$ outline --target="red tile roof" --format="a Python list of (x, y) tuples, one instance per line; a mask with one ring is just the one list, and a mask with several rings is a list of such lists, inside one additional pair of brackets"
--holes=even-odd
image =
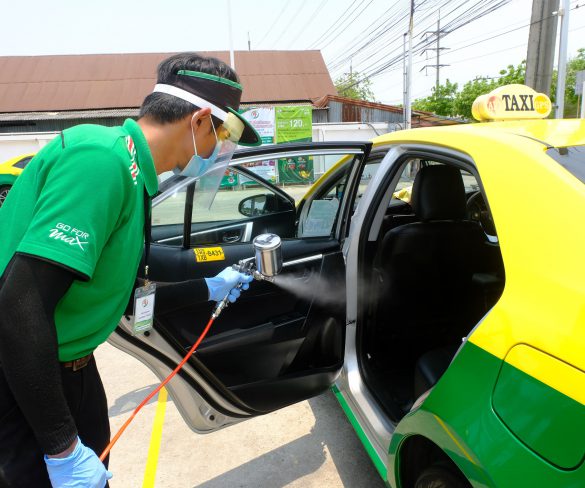
[[(114, 54), (0, 57), (0, 113), (13, 112), (82, 110), (139, 107), (145, 97), (152, 89), (156, 80), (156, 66), (173, 53), (146, 53), (142, 54)], [(249, 103), (308, 101), (336, 92), (320, 51), (235, 51), (235, 67), (244, 88), (242, 102)], [(200, 52), (204, 55), (216, 57), (229, 64), (229, 52)]]

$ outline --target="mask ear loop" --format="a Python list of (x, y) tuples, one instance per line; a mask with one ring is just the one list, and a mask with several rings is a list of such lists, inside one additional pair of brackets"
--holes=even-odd
[[(196, 146), (195, 132), (193, 126), (193, 121), (195, 117), (196, 113), (196, 111), (193, 115), (191, 120), (192, 136), (194, 146), (195, 156), (198, 156), (198, 154)], [(209, 116), (211, 125), (216, 139), (216, 147), (219, 141), (218, 139), (216, 130), (214, 126), (211, 114)]]

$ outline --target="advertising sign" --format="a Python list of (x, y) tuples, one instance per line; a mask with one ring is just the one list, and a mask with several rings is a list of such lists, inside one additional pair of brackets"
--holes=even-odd
[(235, 172), (229, 169), (227, 169), (222, 179), (221, 183), (220, 188), (229, 188), (237, 186), (239, 184), (238, 177), (239, 175)]
[[(244, 164), (245, 167), (260, 177), (273, 184), (277, 183), (276, 176), (276, 160), (268, 160), (257, 162)], [(248, 184), (256, 184), (256, 182), (240, 174), (239, 182), (244, 185)]]
[(249, 121), (256, 130), (260, 136), (263, 144), (271, 144), (275, 142), (275, 111), (274, 107), (252, 107), (245, 109), (241, 112), (244, 118)]
[[(275, 112), (276, 130), (276, 143), (295, 142), (303, 142), (312, 140), (312, 108), (309, 106), (281, 106), (276, 108)], [(278, 160), (278, 178), (280, 183), (312, 183), (314, 180), (313, 157), (302, 157), (282, 158)]]

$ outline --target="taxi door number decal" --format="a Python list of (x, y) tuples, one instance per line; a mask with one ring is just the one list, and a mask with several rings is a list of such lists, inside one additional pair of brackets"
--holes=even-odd
[(197, 262), (202, 262), (221, 261), (225, 260), (225, 256), (222, 247), (209, 247), (207, 248), (195, 248), (194, 252)]

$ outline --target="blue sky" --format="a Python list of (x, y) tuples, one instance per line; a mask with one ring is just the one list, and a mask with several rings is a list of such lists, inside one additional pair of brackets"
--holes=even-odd
[[(64, 0), (43, 1), (30, 0), (17, 2), (4, 2), (0, 28), (0, 56), (27, 55), (143, 52), (171, 52), (189, 50), (229, 50), (228, 0), (202, 1), (188, 0), (102, 0), (95, 2)], [(333, 79), (349, 69), (349, 59), (340, 64), (346, 54), (363, 42), (363, 33), (375, 28), (391, 7), (406, 12), (409, 0), (271, 0), (231, 0), (233, 43), (236, 50), (248, 49), (248, 34), (254, 49), (296, 49), (321, 48), (325, 60), (332, 68)], [(441, 69), (441, 80), (447, 78), (462, 83), (477, 76), (497, 76), (499, 70), (510, 64), (516, 64), (525, 58), (532, 0), (513, 0), (509, 4), (479, 20), (443, 37), (440, 44), (451, 49), (443, 51), (441, 63), (451, 65)], [(407, 23), (399, 23), (379, 49), (373, 44), (352, 59), (352, 69), (359, 71), (402, 52), (402, 35)], [(402, 69), (399, 66), (372, 79), (376, 99), (386, 103), (400, 103), (402, 99)], [(585, 0), (571, 0), (569, 54), (574, 55), (579, 47), (585, 47)], [(434, 53), (429, 51), (427, 60), (424, 56), (415, 56), (413, 94), (415, 98), (428, 95), (435, 82), (434, 68), (419, 72), (425, 64), (434, 64)], [(415, 17), (415, 33), (436, 24), (438, 0), (417, 0), (421, 6)], [(349, 14), (335, 24), (345, 10)]]

